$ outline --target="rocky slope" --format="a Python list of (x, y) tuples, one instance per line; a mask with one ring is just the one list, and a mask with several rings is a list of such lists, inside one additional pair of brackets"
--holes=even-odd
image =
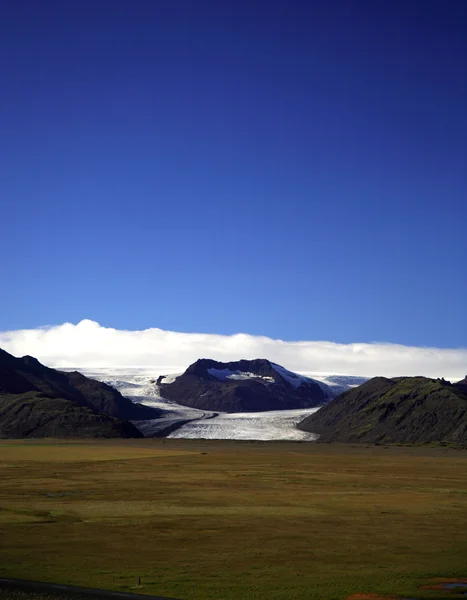
[(157, 418), (160, 414), (158, 410), (133, 403), (110, 386), (87, 378), (77, 372), (65, 373), (46, 367), (34, 358), (29, 356), (17, 358), (0, 349), (0, 435), (4, 437), (45, 436), (70, 436), (141, 437), (141, 433), (128, 420), (137, 420)]
[(319, 442), (424, 443), (442, 441), (462, 444), (467, 443), (467, 389), (461, 384), (453, 385), (449, 382), (421, 377), (403, 377), (390, 379), (378, 377), (340, 395), (334, 401), (301, 422), (298, 427), (304, 431), (320, 434)]
[(200, 359), (190, 366), (184, 373), (173, 380), (162, 375), (158, 380), (161, 396), (183, 405), (204, 410), (228, 412), (251, 412), (303, 408), (307, 408), (321, 405), (334, 397), (329, 386), (315, 380), (295, 374), (265, 359), (245, 360), (224, 363), (208, 359)]

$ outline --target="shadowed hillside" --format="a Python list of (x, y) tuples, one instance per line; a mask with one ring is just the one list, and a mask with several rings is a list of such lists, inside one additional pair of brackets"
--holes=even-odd
[(319, 441), (330, 442), (348, 442), (423, 443), (441, 441), (463, 444), (467, 442), (467, 388), (461, 384), (453, 385), (443, 380), (436, 380), (423, 377), (405, 377), (389, 379), (378, 377), (340, 395), (335, 400), (301, 422), (298, 427), (305, 431), (320, 434)]

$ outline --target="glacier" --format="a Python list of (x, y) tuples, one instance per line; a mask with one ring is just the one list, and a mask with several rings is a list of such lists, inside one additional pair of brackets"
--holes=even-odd
[[(103, 382), (119, 390), (122, 395), (136, 402), (155, 407), (161, 410), (162, 414), (161, 418), (147, 421), (137, 421), (133, 423), (148, 437), (158, 436), (173, 438), (247, 440), (265, 440), (315, 441), (319, 435), (298, 430), (296, 426), (301, 420), (317, 411), (319, 407), (278, 411), (265, 411), (254, 413), (215, 413), (184, 406), (161, 397), (156, 383), (160, 373), (150, 368), (88, 368), (79, 370), (86, 376)], [(311, 377), (317, 381), (330, 385), (334, 388), (336, 393), (359, 384), (364, 378), (312, 374), (307, 372), (302, 374), (303, 378)], [(297, 384), (301, 377), (285, 370), (286, 375), (294, 379)], [(166, 375), (165, 381), (175, 379), (180, 373)], [(223, 373), (224, 377), (231, 374)]]

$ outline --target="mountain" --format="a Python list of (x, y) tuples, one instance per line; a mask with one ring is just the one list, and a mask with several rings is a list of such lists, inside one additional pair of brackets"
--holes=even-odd
[(463, 385), (422, 377), (402, 377), (390, 379), (378, 376), (358, 387), (343, 393), (316, 413), (303, 420), (298, 426), (301, 430), (321, 435), (318, 441), (329, 442), (410, 443), (425, 443), (439, 441), (458, 443), (467, 443), (467, 389)]
[(49, 436), (69, 436), (142, 437), (141, 433), (127, 420), (132, 419), (136, 420), (157, 418), (161, 412), (151, 407), (134, 404), (108, 385), (89, 379), (77, 372), (65, 373), (46, 367), (33, 357), (28, 356), (17, 358), (0, 349), (0, 436), (6, 437)]
[(107, 384), (90, 379), (76, 371), (70, 372), (63, 372), (44, 366), (36, 359), (30, 356), (16, 358), (0, 349), (0, 394), (5, 393), (18, 394), (28, 392), (42, 392), (46, 397), (66, 399), (119, 419), (130, 420), (141, 420), (151, 418), (156, 418), (160, 415), (157, 410), (140, 404), (136, 404), (125, 398), (115, 389)]
[(50, 398), (39, 392), (27, 392), (20, 394), (0, 394), (0, 438), (53, 437), (92, 437), (115, 438), (140, 438), (144, 435), (130, 422), (114, 418), (86, 407), (75, 404), (71, 401), (59, 398)]
[(219, 362), (209, 359), (199, 359), (182, 374), (174, 379), (161, 376), (157, 381), (161, 396), (183, 405), (203, 410), (229, 412), (252, 412), (313, 407), (323, 404), (333, 397), (332, 391), (326, 384), (301, 376), (265, 359), (243, 360), (232, 362)]

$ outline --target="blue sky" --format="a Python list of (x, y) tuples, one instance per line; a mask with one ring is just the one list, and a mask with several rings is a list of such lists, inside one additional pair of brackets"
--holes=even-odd
[(160, 328), (174, 331), (228, 334), (242, 332), (287, 340), (329, 340), (342, 343), (380, 341), (443, 347), (466, 346), (467, 244), (467, 1), (374, 0), (269, 1), (101, 0), (59, 1), (5, 0), (0, 8), (0, 200), (2, 205), (0, 331), (91, 319), (118, 329)]

